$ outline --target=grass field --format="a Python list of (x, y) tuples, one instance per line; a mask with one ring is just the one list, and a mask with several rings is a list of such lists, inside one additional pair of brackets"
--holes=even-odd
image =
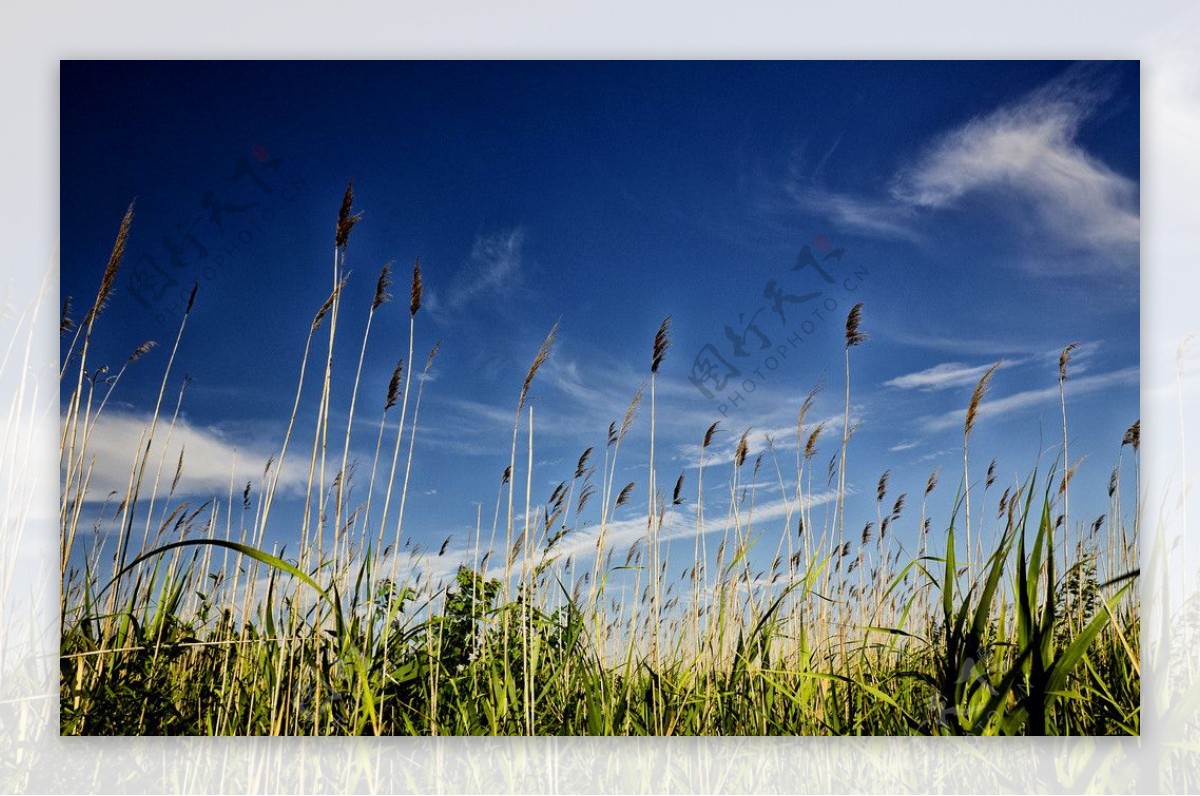
[[(965, 411), (960, 473), (930, 473), (922, 495), (891, 494), (887, 462), (873, 487), (877, 518), (863, 527), (847, 527), (845, 461), (854, 454), (850, 413), (855, 348), (869, 344), (869, 309), (857, 304), (846, 318), (844, 354), (845, 420), (840, 435), (808, 420), (816, 393), (796, 397), (796, 457), (787, 470), (749, 454), (747, 433), (713, 426), (695, 430), (703, 452), (719, 432), (741, 436), (732, 464), (701, 465), (694, 481), (658, 477), (654, 436), (657, 371), (671, 355), (669, 317), (646, 347), (646, 383), (597, 449), (588, 448), (547, 499), (534, 498), (532, 474), (537, 428), (529, 395), (556, 339), (552, 329), (526, 372), (512, 374), (513, 435), (491, 522), (480, 517), (469, 557), (446, 583), (424, 577), (420, 561), (445, 552), (408, 545), (404, 520), (425, 378), (437, 352), (412, 351), (424, 293), (420, 267), (414, 264), (406, 309), (390, 306), (391, 271), (384, 268), (369, 308), (342, 305), (345, 255), (357, 217), (348, 189), (335, 230), (332, 293), (312, 318), (287, 431), (260, 482), (200, 504), (175, 493), (185, 462), (152, 457), (152, 442), (176, 427), (185, 392), (171, 393), (191, 302), (168, 352), (151, 422), (133, 451), (127, 491), (107, 506), (94, 535), (87, 527), (92, 432), (126, 369), (145, 365), (141, 346), (121, 368), (101, 371), (88, 352), (117, 278), (132, 218), (127, 213), (94, 302), (77, 324), (64, 305), (61, 432), (61, 731), (64, 735), (223, 734), (560, 734), (673, 735), (1135, 734), (1139, 733), (1138, 424), (1114, 435), (1108, 513), (1086, 524), (1070, 513), (1072, 464), (1062, 458), (1009, 486), (996, 481), (988, 452), (971, 449), (971, 435), (993, 371), (982, 376)], [(355, 381), (344, 429), (332, 423), (332, 358), (349, 350), (361, 369), (376, 312), (408, 310), (408, 351), (384, 395), (361, 394)], [(287, 556), (268, 543), (282, 467), (298, 457), (308, 470), (303, 521)], [(351, 488), (350, 438), (357, 415), (382, 418), (368, 478)], [(645, 534), (629, 548), (614, 549), (605, 539), (617, 509), (630, 502), (635, 489), (646, 497)], [(795, 502), (783, 520), (755, 520), (754, 487), (771, 479)], [(686, 559), (662, 540), (666, 513), (687, 514), (696, 531)], [(618, 481), (618, 456), (646, 456), (647, 484)], [(315, 379), (321, 394), (314, 426), (297, 423), (303, 391)], [(340, 315), (362, 312), (368, 319), (362, 340), (339, 339)], [(650, 450), (633, 454), (621, 445), (634, 422), (650, 426)], [(1058, 364), (1065, 449), (1069, 406), (1064, 395), (1073, 346), (1066, 345)], [(949, 516), (926, 513), (934, 490), (954, 491)], [(706, 494), (729, 495), (728, 512), (708, 517)], [(587, 556), (559, 552), (576, 537), (594, 540)], [(815, 512), (815, 496), (829, 493), (831, 510)], [(828, 468), (816, 463), (818, 452), (835, 455)]]

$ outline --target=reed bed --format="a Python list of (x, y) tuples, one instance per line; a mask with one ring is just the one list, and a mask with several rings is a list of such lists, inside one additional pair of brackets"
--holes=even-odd
[[(1070, 344), (1059, 359), (1064, 456), (1016, 483), (997, 484), (994, 459), (983, 476), (967, 455), (970, 437), (995, 367), (984, 373), (967, 407), (963, 431), (963, 470), (949, 517), (926, 513), (940, 473), (930, 472), (920, 501), (889, 493), (892, 470), (883, 468), (875, 488), (875, 520), (848, 531), (846, 461), (851, 449), (852, 348), (868, 344), (868, 314), (861, 303), (849, 311), (845, 332), (845, 421), (828, 469), (816, 463), (828, 429), (807, 419), (819, 387), (798, 403), (794, 467), (782, 465), (773, 444), (751, 459), (752, 430), (698, 429), (699, 466), (694, 475), (664, 473), (655, 438), (659, 370), (670, 357), (670, 317), (664, 319), (648, 349), (649, 406), (643, 411), (643, 388), (544, 501), (534, 495), (535, 420), (530, 395), (556, 341), (557, 323), (514, 382), (515, 408), (508, 464), (500, 476), (490, 528), (480, 510), (473, 540), (452, 578), (428, 579), (422, 564), (446, 555), (450, 539), (426, 551), (409, 534), (406, 513), (424, 388), (437, 345), (414, 380), (414, 347), (425, 282), (418, 260), (412, 268), (407, 348), (381, 397), (359, 393), (375, 313), (390, 311), (393, 265), (383, 267), (369, 307), (342, 306), (351, 233), (360, 220), (349, 185), (335, 223), (330, 294), (309, 323), (291, 414), (276, 456), (265, 464), (260, 481), (198, 505), (175, 494), (187, 460), (154, 459), (154, 440), (176, 429), (187, 383), (169, 398), (178, 350), (197, 296), (194, 290), (168, 355), (149, 423), (135, 450), (125, 492), (105, 508), (105, 534), (83, 531), (92, 468), (91, 437), (126, 367), (142, 366), (153, 344), (141, 345), (115, 375), (89, 361), (90, 345), (118, 275), (134, 212), (126, 213), (91, 309), (77, 325), (64, 301), (61, 434), (61, 732), (66, 735), (119, 734), (301, 735), (360, 734), (862, 735), (1131, 734), (1139, 733), (1138, 423), (1114, 442), (1108, 513), (1091, 522), (1067, 520), (1073, 466), (1066, 458)], [(282, 472), (299, 455), (307, 473), (297, 547), (286, 553), (267, 543)], [(334, 425), (332, 371), (346, 314), (366, 318), (344, 429)], [(650, 431), (645, 483), (620, 483), (618, 459), (629, 430), (644, 412)], [(351, 433), (364, 411), (380, 419), (369, 475), (352, 490)], [(646, 533), (627, 549), (610, 544), (616, 515), (642, 490)], [(755, 493), (773, 480), (792, 505), (783, 520), (755, 518)], [(309, 368), (321, 370), (316, 422), (307, 430), (298, 421)], [(732, 463), (705, 463), (717, 436), (738, 434)], [(672, 518), (688, 522), (690, 538), (663, 538)], [(577, 538), (587, 539), (587, 555), (561, 553)], [(815, 510), (829, 490), (832, 514)]]

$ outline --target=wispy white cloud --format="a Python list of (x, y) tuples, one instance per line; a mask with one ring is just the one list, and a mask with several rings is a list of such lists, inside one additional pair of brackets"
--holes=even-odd
[[(982, 376), (994, 363), (986, 363), (978, 365), (969, 365), (955, 361), (942, 363), (917, 371), (895, 377), (884, 382), (884, 386), (902, 389), (916, 389), (928, 391), (970, 386), (974, 387)], [(1056, 368), (1062, 348), (1055, 348), (999, 360), (999, 370), (1034, 363), (1052, 364)], [(1094, 356), (1100, 349), (1101, 341), (1079, 342), (1070, 357), (1070, 373), (1077, 375), (1087, 370)]]
[(946, 448), (924, 454), (919, 457), (914, 461), (917, 463), (925, 463), (939, 460), (950, 454), (961, 454), (961, 448)]
[(948, 354), (1013, 358), (1019, 356), (1027, 356), (1032, 347), (1027, 341), (965, 336), (960, 333), (931, 331), (927, 329), (917, 331), (901, 328), (894, 328), (888, 334), (889, 338), (903, 344), (914, 347), (944, 352)]
[[(239, 493), (248, 480), (256, 487), (261, 484), (267, 460), (279, 452), (266, 446), (236, 441), (215, 427), (197, 427), (180, 418), (173, 427), (161, 421), (156, 429), (146, 468), (146, 479), (141, 492), (145, 497), (153, 485), (153, 479), (159, 477), (159, 492), (163, 494), (169, 489), (182, 453), (183, 463), (176, 494), (188, 496), (226, 496), (233, 483), (233, 492)], [(86, 467), (92, 468), (86, 502), (103, 502), (115, 491), (118, 501), (124, 496), (136, 458), (143, 448), (150, 425), (150, 415), (110, 411), (101, 416), (88, 442)], [(303, 488), (307, 481), (307, 466), (290, 457), (280, 471), (278, 490), (285, 492)]]
[[(973, 386), (992, 365), (988, 364), (976, 366), (971, 366), (956, 362), (947, 362), (923, 370), (902, 375), (884, 382), (885, 386), (904, 389), (937, 390), (965, 386)], [(1001, 360), (1000, 368), (1011, 366), (1014, 362)]]
[(890, 194), (898, 201), (917, 208), (939, 209), (951, 207), (971, 193), (1001, 191), (1019, 198), (1034, 213), (1042, 227), (1077, 248), (1102, 255), (1111, 262), (1127, 266), (1137, 261), (1129, 256), (1139, 237), (1138, 185), (1089, 154), (1077, 140), (1082, 125), (1106, 96), (1105, 90), (1073, 73), (1036, 91), (1015, 104), (997, 109), (939, 137), (915, 162), (895, 175)]
[(924, 220), (931, 212), (957, 207), (972, 196), (1000, 197), (1021, 213), (1021, 223), (1035, 222), (1031, 232), (1052, 251), (1042, 251), (1039, 261), (1065, 262), (1054, 254), (1088, 255), (1072, 260), (1093, 267), (1131, 267), (1136, 265), (1139, 233), (1138, 184), (1087, 152), (1079, 140), (1080, 130), (1110, 93), (1103, 82), (1081, 70), (1074, 70), (1015, 102), (968, 121), (941, 134), (893, 174), (884, 192), (843, 193), (826, 188), (815, 172), (807, 175), (794, 168), (784, 188), (793, 201), (805, 211), (819, 213), (842, 227), (869, 235), (900, 240), (921, 241)]
[(908, 204), (885, 198), (878, 198), (834, 192), (813, 181), (802, 179), (790, 181), (785, 187), (787, 193), (801, 209), (822, 215), (839, 228), (880, 237), (914, 241), (920, 238), (915, 226), (916, 214)]
[(515, 408), (508, 408), (468, 398), (448, 397), (442, 402), (458, 411), (457, 418), (465, 415), (474, 417), (488, 426), (500, 429), (507, 427), (511, 428), (515, 418)]
[[(984, 402), (979, 406), (978, 413), (981, 418), (989, 416), (1011, 414), (1044, 403), (1059, 400), (1059, 390), (1057, 386), (1021, 392), (1002, 398)], [(1083, 395), (1113, 386), (1137, 384), (1140, 370), (1136, 367), (1128, 367), (1115, 371), (1066, 381), (1066, 392), (1069, 397)], [(966, 408), (923, 419), (922, 425), (926, 431), (935, 432), (962, 425), (965, 419)]]
[(525, 233), (521, 227), (476, 236), (468, 260), (453, 278), (444, 304), (452, 309), (459, 309), (484, 295), (493, 296), (508, 292), (521, 282)]

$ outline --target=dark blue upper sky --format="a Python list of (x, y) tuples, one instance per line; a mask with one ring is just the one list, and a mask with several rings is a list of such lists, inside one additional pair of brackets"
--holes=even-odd
[[(672, 485), (711, 421), (722, 420), (721, 453), (750, 425), (754, 451), (773, 433), (781, 467), (794, 471), (796, 409), (812, 385), (826, 383), (812, 417), (840, 419), (844, 314), (860, 300), (869, 341), (854, 350), (848, 483), (855, 492), (846, 527), (874, 519), (874, 480), (894, 467), (892, 492), (918, 493), (931, 467), (942, 465), (947, 503), (961, 474), (961, 411), (983, 369), (1002, 360), (971, 448), (980, 472), (994, 455), (1004, 485), (1053, 459), (1061, 445), (1056, 354), (1067, 342), (1080, 341), (1068, 384), (1072, 459), (1087, 456), (1076, 477), (1080, 514), (1099, 515), (1124, 428), (1138, 416), (1139, 73), (1137, 63), (1022, 62), (271, 63), (63, 63), (61, 73), (61, 292), (89, 304), (124, 208), (136, 199), (136, 217), (121, 281), (98, 330), (90, 362), (117, 366), (146, 338), (165, 344), (123, 376), (97, 449), (111, 474), (97, 480), (97, 499), (124, 478), (139, 423), (151, 406), (178, 322), (179, 296), (199, 281), (200, 294), (177, 360), (177, 375), (192, 374), (180, 432), (194, 458), (184, 489), (224, 495), (231, 471), (241, 487), (277, 449), (290, 412), (308, 325), (330, 288), (333, 223), (348, 178), (364, 217), (351, 236), (337, 353), (333, 424), (340, 441), (366, 313), (382, 263), (397, 260), (396, 297), (373, 321), (351, 450), (369, 471), (387, 380), (407, 345), (406, 281), (413, 257), (420, 256), (429, 293), (417, 320), (416, 360), (444, 340), (421, 406), (407, 528), (436, 542), (452, 531), (463, 547), (479, 501), (489, 515), (511, 440), (512, 412), (525, 370), (549, 326), (562, 317), (560, 344), (535, 386), (535, 502), (571, 473), (582, 448), (598, 446), (648, 371), (650, 343), (662, 316), (673, 315), (673, 342), (659, 381), (658, 481)], [(647, 426), (644, 410), (621, 455), (644, 511)], [(311, 419), (319, 386), (311, 369), (300, 417)], [(764, 534), (772, 538), (771, 507), (781, 496), (763, 488)], [(835, 427), (817, 458), (822, 466), (835, 451)], [(704, 379), (729, 367), (738, 377)], [(817, 262), (795, 270), (804, 251)]]

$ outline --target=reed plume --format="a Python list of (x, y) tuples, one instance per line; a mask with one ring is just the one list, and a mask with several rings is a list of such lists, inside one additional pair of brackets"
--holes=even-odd
[(797, 415), (797, 425), (798, 433), (802, 428), (806, 418), (812, 407), (818, 394), (822, 388), (822, 384), (818, 383), (810, 391), (806, 396)]
[(427, 375), (431, 367), (434, 360), (439, 352), (442, 340), (438, 339), (432, 347), (426, 358), (423, 368), (423, 375)]
[(1067, 467), (1065, 471), (1058, 491), (1060, 495), (1064, 495), (1068, 491), (1069, 484), (1081, 464), (1083, 460), (1081, 459)]
[(1058, 360), (1059, 376), (1060, 383), (1067, 379), (1067, 368), (1073, 351), (1079, 347), (1080, 343), (1076, 341), (1070, 343), (1062, 349)]
[(826, 425), (825, 421), (821, 421), (812, 431), (808, 437), (804, 447), (804, 459), (810, 459), (815, 455), (817, 450), (816, 445), (819, 437), (823, 431)]
[(71, 318), (72, 302), (72, 296), (67, 296), (63, 302), (60, 314), (60, 336), (64, 335), (75, 328), (73, 319)]
[[(410, 295), (410, 316), (414, 316), (420, 308), (423, 296), (423, 283), (419, 257), (414, 262), (411, 288)], [(554, 328), (557, 329), (557, 322)]]
[(860, 331), (861, 315), (863, 303), (859, 302), (852, 307), (847, 317), (845, 328), (845, 339), (847, 348), (859, 345), (867, 339), (867, 335)]
[(391, 295), (388, 291), (392, 283), (392, 280), (390, 271), (394, 261), (387, 261), (382, 268), (377, 283), (373, 300), (370, 308), (372, 312), (391, 299)]
[(344, 250), (347, 245), (349, 236), (352, 229), (362, 218), (362, 213), (352, 213), (353, 197), (353, 178), (347, 185), (339, 211), (335, 231), (335, 247), (339, 250)]
[(395, 406), (398, 401), (404, 369), (404, 359), (402, 358), (397, 361), (391, 376), (388, 387), (384, 410), (385, 412)]
[(743, 464), (748, 454), (748, 435), (751, 429), (747, 428), (741, 436), (737, 444), (735, 452), (735, 465), (740, 468)]
[(133, 217), (134, 205), (131, 203), (121, 220), (117, 236), (104, 272), (97, 295), (92, 307), (86, 315), (81, 325), (90, 330), (96, 318), (106, 306), (116, 283), (116, 278), (120, 268), (128, 242), (130, 229)]
[(592, 484), (587, 484), (581, 491), (576, 506), (576, 515), (583, 511), (588, 502), (595, 492), (595, 486)]
[(1132, 424), (1126, 431), (1122, 441), (1122, 446), (1129, 445), (1136, 451), (1139, 447), (1140, 443), (1140, 419)]
[(579, 458), (576, 468), (574, 477), (578, 479), (583, 477), (586, 471), (587, 463), (594, 449), (593, 447), (589, 447), (583, 451), (583, 452)]
[(620, 425), (613, 436), (614, 428), (610, 426), (610, 439), (617, 443), (621, 442), (631, 427), (634, 418), (642, 400), (644, 393), (645, 382), (638, 385), (638, 387), (624, 415)]
[(670, 345), (669, 329), (672, 316), (668, 315), (662, 321), (654, 339), (651, 367), (651, 374), (657, 374), (666, 352)]
[(964, 425), (964, 436), (968, 438), (976, 423), (980, 405), (987, 392), (991, 378), (1001, 363), (997, 362), (990, 367), (982, 376), (974, 389), (967, 408)]
[(315, 315), (310, 327), (310, 334), (317, 331), (330, 311), (346, 283), (348, 275), (342, 277)]
[(149, 340), (144, 342), (136, 348), (127, 361), (127, 364), (132, 364), (158, 345), (156, 341)]
[[(538, 371), (547, 359), (556, 339), (560, 322), (556, 321), (538, 351), (527, 372), (520, 391), (517, 412), (521, 412), (526, 402), (531, 385)], [(419, 306), (419, 289), (420, 285), (419, 266), (414, 268), (414, 288), (415, 306)]]

